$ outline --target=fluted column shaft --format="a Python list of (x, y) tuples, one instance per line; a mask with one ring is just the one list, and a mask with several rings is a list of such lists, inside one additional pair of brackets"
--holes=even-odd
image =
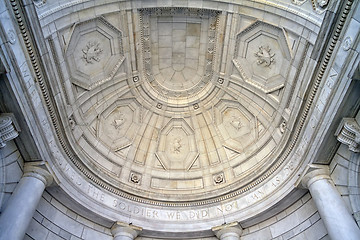
[(41, 197), (46, 186), (51, 183), (52, 179), (51, 175), (44, 169), (32, 166), (25, 166), (25, 172), (24, 174), (10, 198), (6, 208), (0, 217), (0, 240), (22, 240), (35, 211)]
[(304, 176), (303, 181), (303, 185), (308, 188), (326, 228), (331, 239), (334, 240), (356, 240), (360, 239), (360, 230), (355, 221), (352, 215), (347, 208), (340, 194), (337, 190), (330, 177), (327, 169), (322, 168), (311, 172)]

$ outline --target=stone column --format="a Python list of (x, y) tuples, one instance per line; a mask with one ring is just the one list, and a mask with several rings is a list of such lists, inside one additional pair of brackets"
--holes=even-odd
[(22, 240), (35, 211), (41, 197), (46, 186), (50, 185), (53, 179), (50, 173), (38, 164), (25, 163), (24, 174), (10, 198), (6, 208), (0, 217), (0, 239)]
[(302, 185), (307, 188), (308, 188), (326, 228), (331, 239), (334, 240), (353, 240), (360, 239), (360, 231), (352, 215), (347, 208), (340, 194), (336, 188), (330, 177), (328, 167), (317, 165), (311, 165), (307, 174), (302, 178)]
[(142, 228), (140, 227), (125, 223), (121, 222), (116, 222), (111, 229), (111, 232), (114, 238), (114, 240), (131, 240), (135, 239), (142, 230)]
[(226, 224), (212, 228), (212, 230), (219, 240), (240, 240), (240, 237), (242, 233), (242, 229), (239, 223), (238, 222), (234, 222), (232, 223)]

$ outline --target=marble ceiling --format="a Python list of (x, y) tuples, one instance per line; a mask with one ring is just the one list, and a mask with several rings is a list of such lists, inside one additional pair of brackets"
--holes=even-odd
[[(41, 40), (48, 54), (42, 58), (50, 65), (45, 66), (49, 79), (48, 91), (51, 98), (47, 106), (53, 110), (52, 122), (57, 130), (55, 141), (48, 141), (54, 158), (52, 165), (61, 187), (78, 202), (106, 206), (109, 210), (98, 212), (111, 218), (119, 218), (124, 215), (121, 203), (131, 206), (133, 213), (135, 208), (178, 207), (182, 209), (195, 206), (221, 208), (223, 212), (243, 214), (240, 210), (252, 208), (252, 215), (258, 214), (268, 202), (278, 201), (293, 189), (298, 170), (304, 163), (303, 153), (309, 145), (308, 140), (300, 141), (304, 135), (311, 137), (312, 132), (304, 133), (309, 109), (315, 100), (304, 93), (316, 88), (310, 77), (315, 73), (315, 61), (311, 58), (327, 5), (319, 1), (229, 1), (144, 1), (74, 1), (67, 3), (49, 0), (45, 3), (37, 2), (37, 14), (42, 30)], [(76, 195), (77, 191), (84, 192), (84, 198)], [(204, 217), (212, 218), (211, 209)], [(303, 102), (311, 102), (305, 108)]]

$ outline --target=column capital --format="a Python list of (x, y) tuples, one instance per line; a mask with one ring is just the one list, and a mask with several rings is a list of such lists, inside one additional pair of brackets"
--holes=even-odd
[(305, 173), (301, 179), (301, 186), (304, 188), (309, 188), (311, 184), (319, 180), (324, 179), (331, 179), (330, 177), (329, 168), (327, 165), (309, 164), (305, 170), (304, 173)]
[(0, 114), (0, 148), (2, 148), (6, 146), (6, 142), (7, 142), (14, 139), (19, 135), (18, 133), (19, 129), (15, 119), (14, 115), (10, 113), (4, 113)]
[(337, 129), (335, 133), (335, 137), (336, 136), (338, 141), (348, 146), (350, 151), (355, 152), (360, 152), (360, 127), (358, 122), (356, 118), (343, 118)]
[(243, 229), (242, 228), (238, 222), (233, 222), (231, 223), (225, 224), (218, 226), (212, 228), (212, 230), (216, 236), (220, 239), (222, 239), (226, 236), (231, 235), (240, 239)]
[(41, 161), (42, 162), (29, 162), (25, 163), (24, 169), (24, 173), (23, 177), (33, 177), (38, 179), (43, 182), (45, 186), (50, 186), (53, 181), (53, 177), (51, 173), (45, 168), (45, 162)]
[(115, 240), (117, 236), (126, 236), (132, 239), (135, 239), (139, 234), (142, 230), (142, 228), (134, 225), (125, 223), (123, 222), (122, 222), (119, 221), (115, 222), (111, 229), (111, 232)]

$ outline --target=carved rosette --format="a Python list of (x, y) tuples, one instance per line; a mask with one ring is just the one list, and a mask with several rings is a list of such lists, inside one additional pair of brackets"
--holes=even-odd
[(217, 185), (224, 183), (225, 181), (224, 173), (222, 172), (220, 173), (219, 173), (213, 176), (214, 184)]
[(135, 172), (131, 172), (130, 174), (130, 178), (129, 181), (134, 183), (136, 184), (140, 184), (141, 182), (141, 178), (142, 178), (141, 174)]
[(341, 122), (335, 134), (335, 137), (336, 135), (338, 141), (346, 145), (348, 145), (350, 151), (356, 152), (360, 152), (360, 127), (356, 119), (352, 118), (344, 118)]
[(14, 139), (19, 135), (17, 130), (15, 128), (11, 117), (6, 115), (0, 115), (0, 148), (2, 148), (6, 146), (6, 142), (10, 141), (10, 140)]

